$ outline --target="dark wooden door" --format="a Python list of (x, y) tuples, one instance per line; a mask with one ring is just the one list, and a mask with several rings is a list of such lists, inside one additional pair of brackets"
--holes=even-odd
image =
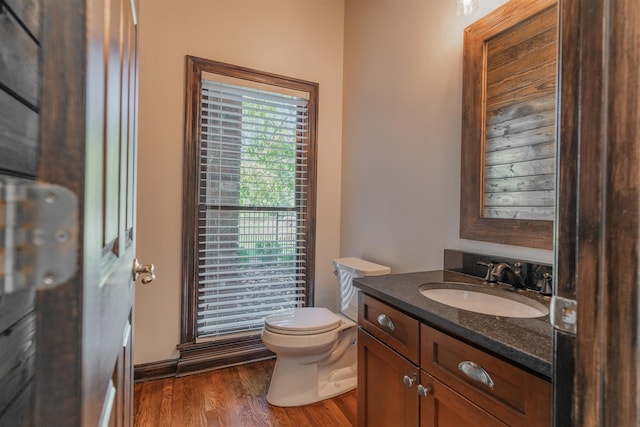
[(137, 2), (128, 0), (57, 0), (43, 3), (41, 146), (37, 177), (44, 181), (65, 186), (77, 195), (79, 203), (79, 230), (78, 271), (70, 281), (53, 290), (37, 291), (36, 357), (34, 425), (43, 426), (132, 426), (132, 362), (134, 285), (132, 271), (135, 254), (137, 96)]
[(554, 426), (635, 426), (640, 424), (637, 395), (640, 373), (638, 331), (639, 314), (640, 175), (640, 3), (636, 0), (592, 0), (576, 1), (560, 0), (559, 118), (559, 192), (556, 247), (556, 295), (577, 301), (577, 334), (555, 331), (554, 348)]

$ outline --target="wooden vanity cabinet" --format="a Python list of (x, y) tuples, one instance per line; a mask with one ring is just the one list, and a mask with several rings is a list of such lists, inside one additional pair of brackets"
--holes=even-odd
[(359, 308), (358, 353), (358, 427), (392, 426), (451, 427), (517, 426), (538, 427), (550, 426), (551, 421), (551, 384), (503, 360), (432, 328), (372, 297), (361, 293)]
[(358, 351), (358, 425), (364, 427), (419, 426), (419, 397), (416, 391), (420, 373), (418, 366), (419, 360), (419, 337), (420, 325), (417, 320), (375, 299), (360, 293), (359, 308)]

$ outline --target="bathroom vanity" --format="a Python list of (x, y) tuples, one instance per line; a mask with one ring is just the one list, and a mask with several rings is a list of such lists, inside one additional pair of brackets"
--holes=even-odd
[(358, 425), (371, 427), (396, 425), (409, 426), (549, 426), (551, 422), (552, 331), (547, 315), (535, 318), (515, 318), (476, 313), (436, 302), (420, 293), (428, 286), (466, 284), (482, 292), (512, 292), (514, 299), (529, 299), (536, 304), (546, 305), (546, 299), (530, 291), (512, 291), (505, 285), (490, 285), (479, 278), (451, 271), (433, 271), (354, 279), (354, 285), (361, 290), (359, 301), (358, 360)]

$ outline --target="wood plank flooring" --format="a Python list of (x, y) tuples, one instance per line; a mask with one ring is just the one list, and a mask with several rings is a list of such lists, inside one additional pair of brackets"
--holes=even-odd
[(356, 425), (357, 398), (355, 390), (336, 397), (313, 404), (300, 407), (284, 408), (271, 406), (267, 403), (266, 396), (275, 360), (269, 360), (178, 378), (162, 379), (135, 384), (134, 407), (134, 426), (139, 427), (189, 427), (194, 426), (245, 427), (262, 426), (285, 427), (313, 426), (352, 427)]

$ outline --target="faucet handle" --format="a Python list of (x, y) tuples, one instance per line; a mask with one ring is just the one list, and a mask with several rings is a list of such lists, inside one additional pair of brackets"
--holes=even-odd
[(520, 275), (522, 272), (522, 263), (520, 262), (516, 262), (513, 264), (514, 268), (514, 273), (518, 275)]
[(495, 266), (496, 265), (492, 262), (488, 262), (488, 263), (480, 261), (478, 261), (477, 264), (483, 266), (487, 267), (487, 272), (484, 279), (485, 281), (495, 283), (497, 280), (492, 273)]
[(542, 295), (552, 295), (553, 293), (552, 280), (552, 276), (549, 272), (545, 272), (542, 276), (543, 280), (543, 284), (539, 292)]

